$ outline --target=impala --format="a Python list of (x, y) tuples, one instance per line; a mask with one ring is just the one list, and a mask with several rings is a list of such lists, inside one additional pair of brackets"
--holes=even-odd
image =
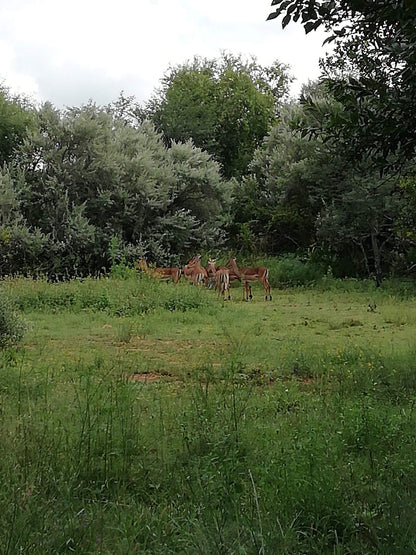
[(230, 300), (230, 272), (228, 268), (224, 267), (215, 267), (216, 259), (208, 259), (208, 275), (212, 275), (215, 280), (215, 288), (218, 289), (218, 296), (222, 294), (224, 300)]
[(152, 276), (163, 280), (167, 280), (172, 279), (176, 284), (179, 281), (182, 273), (181, 269), (175, 267), (165, 268), (163, 267), (150, 269), (145, 259), (141, 258), (137, 264), (137, 271), (142, 271)]
[(243, 284), (243, 298), (247, 299), (252, 299), (252, 295), (250, 281), (260, 281), (264, 287), (265, 293), (265, 300), (272, 300), (270, 285), (268, 281), (269, 269), (263, 266), (255, 268), (238, 268), (235, 258), (232, 258), (227, 262), (226, 267), (230, 267), (236, 276)]
[(192, 280), (195, 285), (199, 286), (202, 281), (206, 283), (208, 276), (206, 269), (202, 267), (200, 262), (201, 256), (199, 255), (194, 256), (183, 269), (183, 274), (185, 279)]
[(193, 279), (192, 278), (192, 274), (194, 270), (194, 267), (199, 260), (200, 262), (201, 256), (202, 255), (195, 255), (182, 269), (182, 273), (184, 277), (184, 279), (189, 280)]

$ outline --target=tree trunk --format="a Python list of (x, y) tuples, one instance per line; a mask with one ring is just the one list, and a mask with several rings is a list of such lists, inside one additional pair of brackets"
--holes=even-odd
[(373, 229), (371, 233), (371, 240), (373, 252), (374, 260), (374, 274), (377, 287), (381, 285), (382, 280), (381, 257), (376, 231)]
[(369, 268), (368, 258), (362, 241), (358, 241), (360, 242), (357, 242), (360, 247), (363, 257), (367, 274), (369, 276), (371, 275), (370, 266)]

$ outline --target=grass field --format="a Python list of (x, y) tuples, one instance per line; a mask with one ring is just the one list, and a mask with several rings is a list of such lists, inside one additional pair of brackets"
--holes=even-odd
[(274, 289), (272, 302), (264, 302), (261, 288), (254, 286), (254, 301), (242, 303), (240, 287), (232, 286), (232, 302), (219, 301), (214, 292), (185, 284), (159, 283), (144, 277), (123, 279), (88, 279), (59, 284), (24, 279), (4, 280), (1, 287), (13, 298), (29, 327), (19, 348), (0, 352), (0, 552), (5, 553), (277, 553), (408, 553), (416, 551), (416, 420), (415, 295), (401, 287), (374, 288), (370, 283), (331, 281), (312, 288)]

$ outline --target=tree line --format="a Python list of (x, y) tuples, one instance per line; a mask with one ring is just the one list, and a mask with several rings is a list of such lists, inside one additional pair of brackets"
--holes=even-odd
[[(373, 276), (379, 284), (386, 275), (410, 275), (416, 266), (416, 185), (415, 144), (412, 105), (414, 98), (415, 15), (405, 2), (388, 2), (395, 11), (372, 9), (372, 2), (324, 2), (280, 2), (270, 19), (282, 16), (284, 26), (297, 17), (308, 31), (321, 25), (332, 31), (336, 47), (323, 63), (320, 81), (304, 85), (299, 100), (289, 98), (290, 69), (277, 61), (265, 68), (254, 59), (223, 53), (219, 59), (197, 58), (167, 70), (152, 98), (143, 104), (123, 94), (108, 106), (86, 105), (59, 110), (49, 103), (37, 107), (21, 97), (12, 96), (4, 85), (0, 92), (0, 274), (43, 274), (56, 278), (105, 273), (116, 263), (132, 264), (142, 255), (160, 265), (177, 265), (194, 252), (230, 251), (245, 256), (298, 254), (339, 276)], [(375, 45), (384, 46), (377, 64), (374, 60)], [(387, 78), (389, 64), (396, 69), (395, 79)], [(345, 33), (342, 16), (349, 23), (349, 33)]]

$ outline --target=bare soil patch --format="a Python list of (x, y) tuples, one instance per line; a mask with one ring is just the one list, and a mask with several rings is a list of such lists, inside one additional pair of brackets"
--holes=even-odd
[(156, 373), (149, 372), (151, 373), (139, 373), (131, 375), (128, 379), (131, 382), (155, 382), (164, 380), (167, 381), (171, 381), (174, 379), (171, 375)]

